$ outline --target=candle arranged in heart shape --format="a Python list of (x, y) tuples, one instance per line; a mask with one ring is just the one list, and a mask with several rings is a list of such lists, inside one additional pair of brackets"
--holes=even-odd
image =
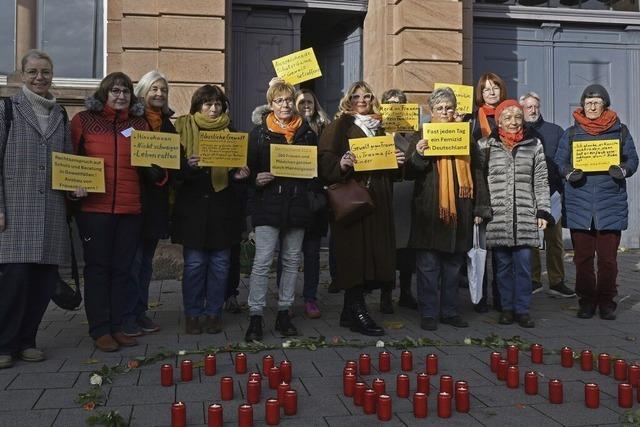
[(585, 350), (581, 352), (581, 359), (580, 357), (581, 365), (581, 370), (586, 371), (592, 371), (593, 367), (593, 354), (590, 350)]
[(169, 386), (173, 385), (173, 367), (169, 364), (163, 364), (161, 367), (161, 385), (166, 387)]
[(238, 408), (238, 427), (253, 427), (253, 409), (251, 405), (247, 404), (241, 404)]
[(221, 404), (214, 403), (209, 406), (207, 411), (208, 427), (223, 427), (223, 408)]
[(186, 427), (186, 406), (184, 402), (179, 401), (172, 404), (171, 411), (171, 427)]
[(383, 351), (379, 353), (379, 355), (378, 368), (380, 372), (389, 372), (391, 369), (391, 357), (390, 353), (386, 351)]
[(213, 376), (216, 374), (217, 368), (216, 358), (215, 354), (210, 354), (205, 356), (204, 361), (204, 372), (206, 376)]
[(267, 425), (278, 425), (280, 420), (280, 405), (277, 399), (270, 398), (265, 401), (265, 421)]
[(413, 404), (414, 416), (417, 418), (423, 418), (427, 417), (428, 413), (428, 407), (427, 394), (420, 392), (416, 392), (413, 396)]
[(391, 419), (392, 409), (392, 403), (390, 395), (383, 394), (383, 395), (378, 396), (377, 405), (377, 416), (380, 421), (388, 421)]
[(262, 371), (263, 375), (267, 376), (269, 373), (269, 369), (273, 367), (274, 367), (274, 359), (272, 355), (265, 355), (262, 360)]
[(438, 358), (436, 354), (429, 354), (426, 358), (426, 373), (429, 375), (436, 375), (438, 372)]
[(226, 401), (227, 400), (233, 400), (234, 391), (233, 389), (234, 381), (232, 377), (222, 377), (220, 380), (220, 389), (221, 399)]
[(535, 343), (531, 345), (530, 349), (531, 355), (531, 359), (532, 363), (538, 364), (542, 364), (543, 362), (543, 346), (539, 344)]
[(525, 393), (529, 395), (534, 395), (538, 394), (538, 374), (534, 371), (530, 371), (525, 373)]
[(519, 350), (517, 346), (515, 345), (508, 345), (507, 348), (507, 360), (509, 365), (518, 365), (519, 357)]
[(363, 409), (365, 414), (372, 414), (376, 413), (376, 403), (378, 394), (372, 389), (366, 389), (364, 393)]
[(358, 365), (360, 375), (370, 375), (371, 371), (371, 359), (369, 355), (364, 353), (359, 355), (359, 361), (359, 367)]
[(235, 372), (238, 374), (245, 374), (247, 371), (247, 358), (246, 354), (241, 352), (242, 353), (237, 353), (235, 356)]
[(585, 405), (589, 408), (594, 409), (599, 407), (600, 396), (599, 388), (597, 384), (592, 383), (588, 383), (584, 385), (585, 401)]

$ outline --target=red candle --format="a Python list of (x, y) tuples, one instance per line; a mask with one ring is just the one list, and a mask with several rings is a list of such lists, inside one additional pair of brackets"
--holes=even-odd
[(269, 385), (270, 390), (271, 389), (277, 389), (278, 385), (281, 381), (281, 377), (280, 368), (276, 366), (274, 366), (269, 369), (268, 375)]
[(364, 414), (375, 414), (376, 410), (377, 393), (372, 389), (367, 389), (364, 393), (364, 398), (363, 402)]
[(411, 351), (405, 350), (401, 352), (401, 369), (406, 372), (407, 371), (411, 371), (413, 368), (412, 355)]
[[(354, 374), (351, 373), (347, 374), (343, 377), (343, 391), (345, 396), (348, 397), (353, 397), (355, 388), (356, 381), (356, 377)], [(375, 385), (375, 380), (374, 382), (374, 387)]]
[(248, 403), (252, 404), (256, 404), (260, 401), (261, 393), (261, 383), (256, 380), (249, 379), (247, 383), (247, 399)]
[(593, 367), (593, 356), (592, 352), (588, 350), (585, 350), (581, 352), (581, 359), (580, 357), (581, 365), (581, 369), (584, 371), (592, 371)]
[(390, 353), (386, 351), (383, 351), (379, 353), (379, 366), (378, 368), (380, 372), (389, 372), (391, 369), (391, 357)]
[(499, 363), (498, 361), (497, 379), (501, 381), (506, 381), (507, 379), (508, 363), (506, 359), (500, 359)]
[(284, 406), (285, 398), (285, 392), (291, 389), (289, 384), (285, 382), (282, 382), (278, 385), (277, 390), (277, 398), (282, 408)]
[(509, 345), (507, 348), (507, 360), (509, 365), (514, 365), (512, 366), (518, 365), (519, 357), (519, 350), (517, 346), (515, 345)]
[(172, 404), (171, 411), (171, 427), (186, 427), (186, 407), (184, 402), (176, 402)]
[(343, 378), (347, 373), (351, 373), (355, 375), (358, 373), (352, 368), (348, 367), (344, 367), (343, 370)]
[(416, 391), (419, 393), (424, 393), (425, 395), (429, 395), (430, 381), (430, 376), (425, 373), (418, 373), (417, 376), (417, 384)]
[(626, 379), (627, 369), (627, 365), (626, 361), (621, 359), (617, 359), (614, 364), (614, 376), (615, 380), (620, 381), (625, 381)]
[(204, 361), (204, 372), (206, 376), (213, 376), (216, 374), (217, 368), (216, 361), (216, 357), (214, 354), (210, 354), (205, 356)]
[(626, 383), (619, 383), (618, 386), (618, 405), (622, 408), (631, 408), (633, 405), (633, 388), (630, 384)]
[(253, 427), (253, 410), (251, 405), (247, 404), (241, 404), (238, 409), (238, 427)]
[(223, 427), (223, 407), (219, 404), (211, 404), (208, 408), (208, 427)]
[(538, 394), (538, 377), (537, 373), (533, 371), (530, 371), (525, 374), (525, 393), (529, 395), (534, 395)]
[(378, 395), (386, 394), (386, 384), (384, 380), (380, 378), (375, 378), (372, 383), (372, 387), (373, 389), (376, 393)]
[(397, 383), (396, 387), (397, 391), (397, 396), (403, 398), (408, 398), (409, 396), (409, 377), (405, 374), (398, 374), (397, 377)]
[(465, 413), (469, 412), (470, 406), (470, 401), (469, 392), (468, 388), (460, 387), (461, 388), (456, 388), (455, 393), (456, 407), (456, 411), (460, 413)]
[(634, 387), (638, 387), (640, 383), (640, 366), (635, 364), (630, 364), (628, 367), (628, 379), (630, 384)]
[(451, 394), (445, 392), (441, 392), (438, 394), (437, 407), (438, 417), (443, 418), (448, 418), (451, 416), (452, 406), (452, 398)]
[(280, 362), (280, 371), (281, 379), (282, 381), (286, 381), (287, 383), (291, 383), (292, 377), (292, 365), (290, 361), (285, 360)]
[(589, 408), (594, 409), (599, 407), (600, 398), (600, 394), (598, 385), (593, 383), (587, 383), (584, 388), (585, 396), (585, 405)]
[(426, 358), (426, 373), (429, 375), (436, 375), (438, 371), (438, 358), (436, 354), (429, 354)]
[(258, 372), (253, 372), (249, 374), (248, 379), (251, 380), (255, 380), (259, 382), (263, 381), (262, 380), (262, 375)]
[(563, 387), (562, 382), (558, 379), (551, 379), (548, 384), (549, 392), (549, 402), (555, 404), (559, 404), (563, 403)]
[(359, 355), (359, 371), (360, 375), (370, 375), (371, 371), (371, 359), (369, 355), (370, 354), (363, 354), (365, 353)]
[(510, 388), (518, 388), (519, 386), (519, 370), (517, 366), (509, 366), (507, 372), (507, 387)]
[(173, 367), (169, 364), (163, 364), (161, 367), (161, 385), (166, 387), (169, 386), (173, 385)]
[(222, 377), (220, 381), (221, 399), (226, 401), (227, 400), (233, 400), (234, 391), (233, 389), (234, 381), (232, 377)]
[(247, 358), (246, 354), (241, 352), (242, 353), (237, 353), (235, 356), (235, 372), (238, 374), (245, 374), (247, 371)]
[(427, 395), (421, 392), (416, 392), (413, 396), (413, 406), (414, 416), (417, 418), (426, 418), (428, 414), (428, 410)]
[(498, 367), (498, 363), (501, 358), (501, 353), (497, 352), (492, 352), (490, 356), (490, 366), (491, 372), (497, 372)]
[(453, 395), (453, 380), (452, 376), (448, 375), (442, 375), (440, 378), (440, 392), (444, 392)]
[(469, 389), (468, 383), (467, 381), (461, 380), (457, 380), (454, 385), (454, 389), (463, 388)]
[(293, 416), (297, 414), (297, 392), (294, 390), (286, 390), (284, 398), (285, 399), (284, 410), (285, 415)]
[(391, 419), (392, 405), (391, 396), (384, 394), (379, 396), (378, 395), (377, 406), (377, 416), (380, 421), (388, 421)]
[(278, 425), (280, 420), (280, 405), (277, 399), (271, 398), (266, 400), (265, 407), (265, 420), (267, 425)]
[(573, 352), (571, 348), (566, 346), (561, 349), (561, 366), (567, 368), (569, 368), (573, 366)]
[(349, 360), (345, 362), (345, 367), (350, 368), (352, 368), (357, 371), (357, 362), (354, 360)]
[(600, 374), (605, 375), (609, 375), (611, 371), (611, 369), (610, 356), (606, 353), (600, 353), (598, 357), (598, 369)]
[(181, 363), (181, 380), (184, 381), (191, 381), (193, 378), (193, 364), (191, 360), (183, 360)]
[(542, 364), (543, 362), (543, 346), (539, 344), (532, 344), (530, 348), (531, 355), (531, 359), (532, 363), (538, 364)]
[(364, 395), (364, 391), (365, 391), (367, 387), (365, 383), (363, 382), (356, 382), (355, 386), (354, 391), (353, 399), (356, 406), (361, 406), (363, 405)]
[(262, 371), (263, 375), (267, 376), (269, 373), (270, 368), (274, 367), (274, 359), (272, 355), (265, 355), (262, 360)]

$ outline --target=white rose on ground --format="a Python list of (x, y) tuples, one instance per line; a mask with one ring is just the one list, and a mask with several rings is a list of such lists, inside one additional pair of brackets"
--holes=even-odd
[(285, 348), (289, 348), (291, 343), (288, 339), (287, 341), (282, 342), (282, 347)]
[(178, 350), (178, 355), (183, 356), (181, 355), (186, 355), (186, 351), (184, 350), (180, 350), (179, 352)]
[(99, 374), (95, 374), (95, 372), (90, 378), (90, 384), (93, 385), (101, 386), (102, 384), (102, 378)]
[(385, 345), (384, 341), (380, 340), (379, 339), (376, 343), (376, 347), (379, 348), (384, 348), (385, 346)]
[(467, 337), (464, 340), (464, 344), (468, 345), (472, 344), (472, 342), (471, 338)]

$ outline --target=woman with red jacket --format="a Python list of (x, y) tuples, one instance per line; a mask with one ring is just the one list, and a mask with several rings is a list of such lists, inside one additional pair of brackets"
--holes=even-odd
[[(122, 333), (122, 320), (127, 304), (127, 280), (140, 235), (141, 219), (141, 193), (140, 176), (136, 167), (131, 166), (130, 139), (132, 130), (150, 130), (144, 116), (144, 109), (133, 94), (133, 86), (130, 78), (125, 73), (115, 72), (105, 77), (92, 97), (86, 100), (87, 109), (74, 117), (71, 123), (72, 140), (75, 154), (104, 158), (105, 184), (105, 193), (92, 193), (88, 195), (83, 191), (76, 191), (74, 196), (81, 197), (80, 212), (76, 215), (84, 250), (85, 307), (91, 337), (95, 340), (96, 347), (103, 351), (116, 351), (121, 346), (132, 346), (137, 344), (136, 340)], [(140, 168), (147, 171), (152, 168)]]

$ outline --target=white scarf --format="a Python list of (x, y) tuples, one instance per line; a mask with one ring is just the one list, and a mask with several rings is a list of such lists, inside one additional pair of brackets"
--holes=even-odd
[(360, 127), (367, 137), (371, 137), (375, 136), (376, 130), (380, 127), (381, 121), (370, 116), (366, 115), (354, 114), (354, 123), (359, 127)]

